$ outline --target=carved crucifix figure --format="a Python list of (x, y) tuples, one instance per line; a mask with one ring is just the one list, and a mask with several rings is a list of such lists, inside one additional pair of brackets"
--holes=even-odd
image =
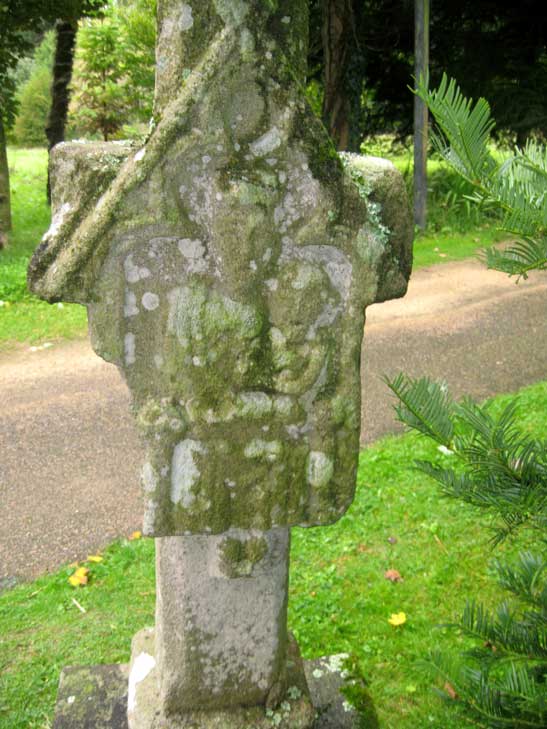
[[(366, 306), (404, 294), (410, 270), (411, 226), (403, 183), (389, 163), (349, 155), (341, 159), (305, 100), (307, 0), (159, 0), (155, 117), (148, 141), (138, 150), (126, 144), (67, 144), (55, 148), (52, 164), (54, 221), (32, 261), (29, 274), (32, 289), (45, 299), (87, 304), (92, 342), (97, 353), (120, 368), (132, 394), (135, 414), (146, 444), (143, 483), (145, 498), (144, 533), (158, 539), (158, 596), (155, 648), (135, 648), (129, 700), (130, 727), (162, 727), (176, 716), (184, 728), (193, 712), (237, 712), (242, 707), (276, 706), (288, 691), (286, 611), (289, 528), (330, 524), (350, 506), (355, 486), (360, 420), (360, 355)], [(138, 706), (145, 676), (159, 693), (160, 720)], [(232, 726), (262, 726), (240, 716)], [(287, 726), (310, 726), (303, 708), (302, 723)]]

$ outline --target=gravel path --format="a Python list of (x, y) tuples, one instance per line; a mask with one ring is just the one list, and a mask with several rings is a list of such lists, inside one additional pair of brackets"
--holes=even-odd
[[(116, 369), (95, 356), (87, 342), (71, 342), (32, 352), (28, 347), (0, 354), (0, 401), (3, 405), (0, 423), (0, 584), (32, 577), (95, 551), (116, 537), (139, 528), (141, 511), (138, 475), (142, 459), (139, 443), (129, 412), (129, 395)], [(445, 379), (456, 394), (468, 393), (478, 398), (515, 389), (546, 377), (547, 347), (545, 328), (547, 309), (547, 277), (537, 275), (517, 286), (504, 275), (484, 270), (477, 262), (460, 262), (423, 269), (414, 275), (406, 299), (368, 308), (363, 360), (363, 402), (362, 439), (365, 444), (395, 429), (388, 392), (380, 377), (401, 371)]]

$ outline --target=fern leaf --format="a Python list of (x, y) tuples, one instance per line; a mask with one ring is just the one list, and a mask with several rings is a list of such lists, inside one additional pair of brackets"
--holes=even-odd
[(427, 378), (413, 379), (403, 374), (399, 374), (394, 380), (385, 379), (386, 384), (399, 399), (399, 403), (395, 407), (398, 419), (407, 426), (432, 438), (440, 444), (450, 447), (453, 436), (453, 424), (451, 418), (453, 403), (445, 385), (434, 382)]

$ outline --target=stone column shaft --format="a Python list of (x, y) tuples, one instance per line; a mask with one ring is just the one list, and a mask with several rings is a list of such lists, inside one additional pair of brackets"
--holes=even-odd
[(289, 548), (289, 529), (281, 528), (265, 532), (249, 532), (234, 530), (218, 536), (166, 537), (157, 540), (156, 668), (162, 710), (166, 716), (194, 709), (217, 709), (265, 704), (283, 678), (287, 646), (287, 629), (286, 624)]

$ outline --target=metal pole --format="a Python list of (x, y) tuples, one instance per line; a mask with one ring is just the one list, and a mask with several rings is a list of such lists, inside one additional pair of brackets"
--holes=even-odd
[[(426, 105), (419, 97), (415, 96), (414, 101), (414, 222), (419, 229), (424, 230), (427, 222), (427, 160), (428, 138), (428, 110)], [(415, 0), (415, 77), (417, 81), (428, 74), (429, 62), (429, 40), (430, 0)]]

